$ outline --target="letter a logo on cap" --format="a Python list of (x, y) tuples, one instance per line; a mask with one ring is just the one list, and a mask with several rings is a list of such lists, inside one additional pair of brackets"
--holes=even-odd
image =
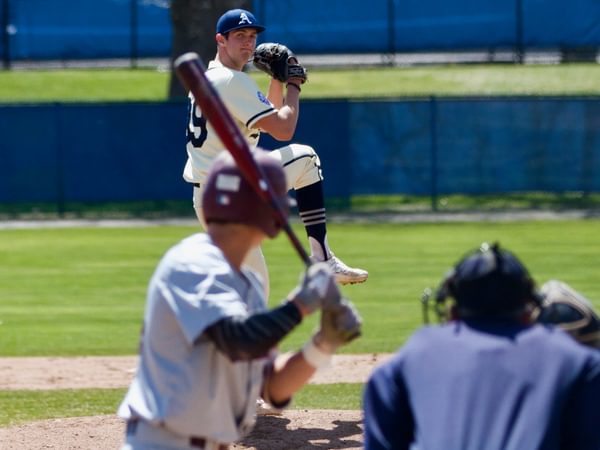
[(252, 24), (252, 23), (245, 12), (242, 12), (240, 15), (240, 21), (239, 19), (238, 25), (244, 24), (245, 23)]

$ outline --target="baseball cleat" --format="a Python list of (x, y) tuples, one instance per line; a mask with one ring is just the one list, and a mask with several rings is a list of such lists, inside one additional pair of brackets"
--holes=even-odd
[(362, 269), (350, 267), (347, 265), (332, 253), (331, 254), (331, 258), (326, 261), (335, 274), (336, 281), (341, 285), (350, 284), (362, 283), (366, 281), (368, 277), (368, 272)]
[(257, 416), (279, 416), (283, 415), (282, 409), (275, 408), (269, 405), (268, 403), (261, 399), (257, 399), (256, 412)]

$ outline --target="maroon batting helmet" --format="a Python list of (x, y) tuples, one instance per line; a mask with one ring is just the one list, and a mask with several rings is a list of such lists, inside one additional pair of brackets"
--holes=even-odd
[[(256, 226), (271, 238), (275, 237), (283, 226), (276, 218), (270, 205), (262, 199), (242, 174), (231, 155), (227, 152), (222, 152), (213, 163), (209, 172), (202, 200), (203, 213), (206, 223), (239, 223)], [(287, 217), (292, 201), (287, 195), (286, 176), (280, 162), (264, 150), (256, 149), (253, 153), (254, 158), (264, 174), (272, 188), (277, 200), (281, 205)]]

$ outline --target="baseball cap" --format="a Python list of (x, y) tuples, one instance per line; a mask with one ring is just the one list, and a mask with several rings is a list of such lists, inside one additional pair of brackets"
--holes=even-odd
[(262, 25), (260, 25), (254, 15), (249, 11), (241, 9), (234, 9), (226, 12), (217, 20), (216, 33), (225, 34), (233, 30), (244, 28), (255, 28), (259, 33), (267, 29)]

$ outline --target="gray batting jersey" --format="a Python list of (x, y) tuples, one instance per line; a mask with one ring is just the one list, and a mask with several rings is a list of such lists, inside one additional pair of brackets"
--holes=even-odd
[[(277, 112), (275, 108), (259, 89), (255, 81), (246, 73), (228, 68), (216, 61), (210, 61), (206, 75), (229, 111), (251, 148), (257, 145), (260, 135), (259, 130), (254, 128), (255, 123), (262, 118)], [(188, 154), (188, 158), (183, 175), (184, 179), (189, 182), (202, 183), (206, 177), (211, 164), (214, 159), (224, 148), (223, 144), (209, 122), (202, 116), (202, 112), (195, 102), (190, 92), (190, 107), (186, 149)]]
[(164, 427), (181, 436), (201, 436), (222, 442), (235, 442), (253, 427), (256, 403), (261, 388), (266, 358), (251, 361), (231, 362), (210, 340), (201, 336), (208, 326), (227, 316), (247, 316), (267, 309), (261, 282), (256, 275), (249, 271), (238, 272), (229, 265), (222, 253), (206, 234), (195, 234), (183, 240), (168, 251), (159, 264), (149, 284), (140, 352), (139, 365), (134, 379), (118, 411), (119, 416), (126, 419), (139, 418)]

